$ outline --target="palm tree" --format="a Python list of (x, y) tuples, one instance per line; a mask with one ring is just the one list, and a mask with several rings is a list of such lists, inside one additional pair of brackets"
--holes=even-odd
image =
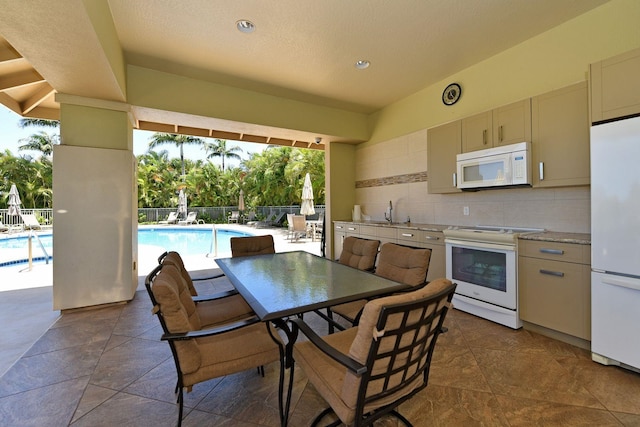
[(58, 144), (59, 140), (59, 135), (51, 135), (41, 130), (38, 134), (33, 134), (29, 137), (20, 139), (19, 142), (23, 143), (23, 145), (19, 146), (19, 150), (28, 150), (39, 151), (45, 156), (49, 156), (52, 154), (54, 145)]
[(240, 160), (241, 159), (240, 155), (236, 154), (237, 151), (241, 152), (243, 151), (240, 147), (236, 146), (228, 148), (226, 144), (227, 142), (226, 140), (218, 139), (214, 139), (214, 143), (205, 143), (205, 151), (211, 153), (206, 157), (209, 159), (216, 157), (222, 157), (222, 171), (225, 172), (225, 158), (236, 159)]
[(172, 144), (179, 148), (180, 152), (180, 158), (182, 169), (182, 174), (183, 180), (186, 174), (185, 171), (185, 166), (183, 148), (184, 144), (204, 145), (205, 141), (201, 138), (185, 135), (181, 135), (165, 133), (154, 133), (149, 143), (149, 149), (152, 149), (160, 145), (167, 144)]
[(22, 128), (30, 127), (34, 126), (39, 127), (55, 127), (55, 128), (59, 127), (59, 121), (57, 120), (38, 119), (28, 118), (24, 118), (19, 121), (19, 126)]

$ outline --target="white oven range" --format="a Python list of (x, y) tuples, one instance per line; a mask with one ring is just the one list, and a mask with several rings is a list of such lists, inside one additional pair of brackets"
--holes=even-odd
[(444, 230), (446, 253), (446, 277), (458, 284), (453, 302), (455, 308), (515, 329), (521, 328), (522, 323), (519, 317), (517, 275), (517, 239), (520, 234), (545, 231), (543, 229), (515, 227), (477, 226), (472, 228), (452, 227)]

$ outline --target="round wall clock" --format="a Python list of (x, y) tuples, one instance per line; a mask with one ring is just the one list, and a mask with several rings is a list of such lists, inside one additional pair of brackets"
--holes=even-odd
[(456, 83), (452, 83), (446, 87), (442, 95), (442, 100), (444, 104), (449, 106), (455, 104), (459, 99), (461, 95), (461, 89), (460, 85)]

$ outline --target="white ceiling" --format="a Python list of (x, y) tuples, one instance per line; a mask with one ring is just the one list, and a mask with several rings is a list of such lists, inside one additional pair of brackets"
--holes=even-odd
[[(100, 0), (99, 6), (86, 13), (82, 0), (30, 1), (0, 0), (0, 34), (16, 52), (31, 65), (42, 79), (28, 84), (50, 98), (40, 100), (41, 107), (54, 108), (50, 89), (69, 94), (125, 101), (113, 79), (101, 79), (108, 64), (93, 49), (96, 30), (92, 26), (91, 12), (110, 12), (126, 62), (131, 64), (326, 106), (362, 113), (371, 113), (600, 5), (608, 0), (227, 0)], [(0, 83), (0, 103), (25, 111), (25, 101), (34, 104), (33, 94), (24, 95), (24, 84)], [(234, 24), (238, 19), (250, 19), (257, 27), (252, 34), (239, 33)], [(0, 82), (9, 67), (0, 38)], [(360, 59), (372, 61), (369, 69), (357, 70), (353, 64)], [(16, 67), (16, 58), (9, 60)]]

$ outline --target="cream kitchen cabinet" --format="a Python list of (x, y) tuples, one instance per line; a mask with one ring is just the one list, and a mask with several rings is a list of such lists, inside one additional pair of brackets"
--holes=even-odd
[(532, 99), (532, 158), (533, 186), (538, 187), (547, 187), (585, 185), (590, 185), (590, 134), (587, 83), (583, 82), (537, 96)]
[(493, 147), (493, 140), (492, 111), (488, 111), (461, 120), (462, 142), (462, 152), (469, 152)]
[(462, 191), (457, 188), (456, 163), (456, 155), (461, 153), (461, 122), (459, 120), (438, 126), (427, 130), (427, 157), (428, 189), (429, 193), (449, 193)]
[(599, 122), (640, 113), (640, 48), (590, 65), (591, 107), (591, 122)]
[(590, 245), (527, 240), (519, 239), (519, 280), (518, 285), (520, 317), (524, 321), (586, 340), (590, 340), (591, 299), (590, 284)]
[(345, 234), (348, 223), (344, 222), (334, 222), (333, 232), (334, 230), (333, 239), (333, 243), (334, 251), (333, 255), (334, 259), (339, 259), (342, 251)]
[(465, 118), (461, 120), (462, 144), (462, 152), (468, 152), (520, 142), (531, 142), (531, 100), (528, 99), (497, 108), (493, 110)]
[(409, 246), (432, 249), (432, 251), (426, 280), (431, 281), (438, 278), (446, 277), (446, 264), (445, 255), (444, 236), (442, 232), (397, 228), (397, 243)]

